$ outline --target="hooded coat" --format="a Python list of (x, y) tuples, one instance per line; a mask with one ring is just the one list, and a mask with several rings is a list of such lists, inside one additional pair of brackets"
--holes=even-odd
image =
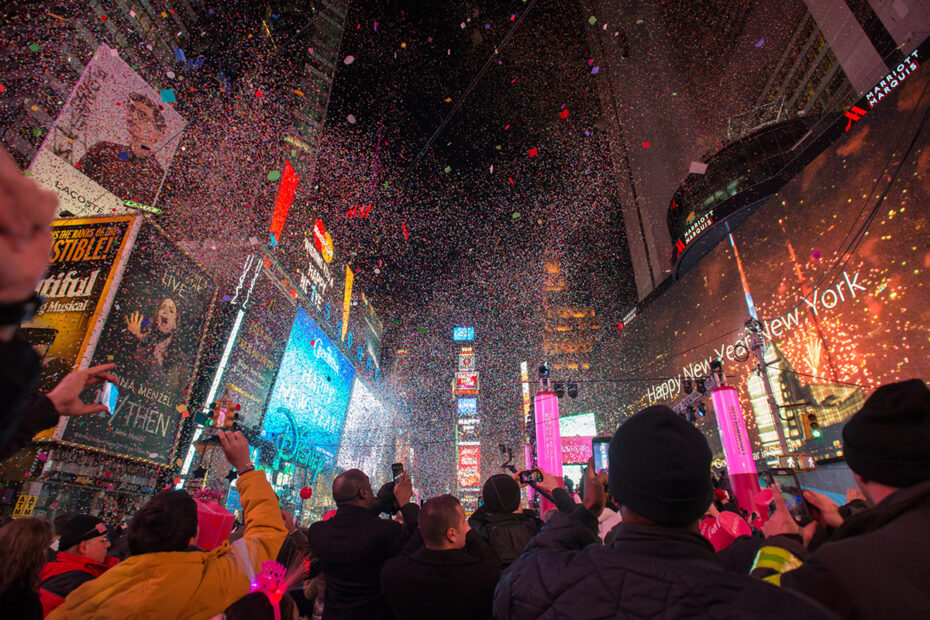
[(243, 538), (231, 545), (227, 540), (209, 552), (195, 551), (162, 552), (135, 555), (73, 591), (62, 604), (47, 617), (51, 620), (86, 618), (155, 619), (171, 618), (184, 619), (209, 619), (249, 592), (252, 577), (260, 571), (262, 562), (274, 560), (287, 534), (281, 515), (277, 497), (262, 471), (251, 471), (241, 475), (237, 482), (243, 506), (246, 529)]
[(58, 552), (54, 560), (45, 564), (40, 572), (41, 586), (40, 595), (45, 615), (62, 603), (67, 595), (81, 585), (98, 577), (118, 563), (118, 559), (107, 556), (102, 564), (82, 555), (64, 552)]

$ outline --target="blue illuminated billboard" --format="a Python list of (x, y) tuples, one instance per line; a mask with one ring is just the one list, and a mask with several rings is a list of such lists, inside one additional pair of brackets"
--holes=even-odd
[(346, 411), (350, 400), (354, 370), (352, 365), (302, 308), (297, 314), (268, 405), (261, 436), (273, 442), (277, 450), (277, 457), (284, 461), (307, 466), (308, 470), (316, 472), (334, 464), (340, 442)]
[(477, 416), (477, 398), (459, 398), (457, 402), (459, 417), (472, 417)]
[(474, 341), (474, 327), (454, 327), (453, 330), (453, 341)]

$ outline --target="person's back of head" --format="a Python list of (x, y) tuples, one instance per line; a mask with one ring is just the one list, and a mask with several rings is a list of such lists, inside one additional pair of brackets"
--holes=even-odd
[(161, 552), (181, 551), (189, 547), (197, 534), (197, 503), (186, 491), (170, 489), (161, 492), (156, 495), (139, 510), (129, 523), (126, 536), (131, 555)]
[(494, 514), (512, 513), (520, 507), (520, 486), (511, 476), (504, 474), (494, 474), (486, 481), (482, 489), (483, 507), (487, 513)]
[(426, 501), (420, 509), (419, 516), (419, 528), (426, 547), (435, 550), (439, 550), (464, 547), (467, 530), (464, 512), (458, 499), (452, 495), (444, 494)]
[(862, 408), (845, 425), (842, 432), (844, 453), (848, 466), (859, 478), (860, 485), (868, 498), (875, 504), (895, 490), (906, 488), (930, 480), (930, 390), (922, 380), (914, 379), (880, 386), (865, 402)]
[(375, 507), (377, 501), (372, 489), (369, 477), (359, 469), (349, 469), (334, 478), (332, 489), (332, 495), (337, 507), (350, 506), (362, 506), (370, 509)]
[(636, 516), (651, 524), (674, 527), (695, 526), (713, 500), (713, 488), (710, 469), (712, 454), (703, 434), (684, 418), (665, 406), (652, 406), (641, 411), (627, 420), (618, 428), (609, 445), (609, 484), (611, 493), (624, 510), (624, 522), (637, 522)]
[(46, 560), (45, 553), (53, 538), (52, 523), (40, 518), (22, 518), (14, 520), (0, 528), (0, 593), (5, 592), (11, 585), (19, 583), (33, 589), (38, 586), (40, 571)]
[[(274, 608), (271, 601), (265, 593), (258, 591), (247, 594), (228, 607), (225, 611), (223, 617), (227, 620), (275, 620)], [(280, 620), (298, 620), (298, 609), (295, 602), (286, 592), (279, 602)]]

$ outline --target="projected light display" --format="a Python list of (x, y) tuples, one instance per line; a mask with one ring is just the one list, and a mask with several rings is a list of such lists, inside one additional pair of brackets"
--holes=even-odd
[(334, 464), (340, 441), (346, 412), (350, 399), (354, 370), (351, 364), (302, 309), (297, 314), (268, 405), (261, 435), (273, 442), (277, 449), (277, 457), (281, 460), (307, 466), (308, 470), (316, 472)]

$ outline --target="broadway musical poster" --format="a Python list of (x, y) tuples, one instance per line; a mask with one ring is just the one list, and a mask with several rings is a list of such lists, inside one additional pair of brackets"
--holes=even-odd
[[(182, 415), (178, 410), (179, 405), (186, 405), (216, 287), (203, 269), (171, 241), (152, 222), (144, 222), (134, 245), (92, 358), (91, 364), (116, 363), (115, 373), (120, 377), (118, 402), (114, 412), (70, 419), (62, 437), (63, 441), (95, 448), (111, 453), (167, 465), (173, 457)], [(84, 400), (93, 399), (94, 391), (88, 391)]]
[(111, 283), (115, 268), (124, 249), (133, 217), (110, 217), (106, 218), (59, 220), (52, 224), (53, 243), (50, 267), (46, 276), (38, 285), (36, 291), (44, 299), (34, 317), (20, 326), (19, 334), (32, 344), (43, 359), (39, 390), (46, 393), (76, 366), (89, 339), (92, 326), (96, 323)]

